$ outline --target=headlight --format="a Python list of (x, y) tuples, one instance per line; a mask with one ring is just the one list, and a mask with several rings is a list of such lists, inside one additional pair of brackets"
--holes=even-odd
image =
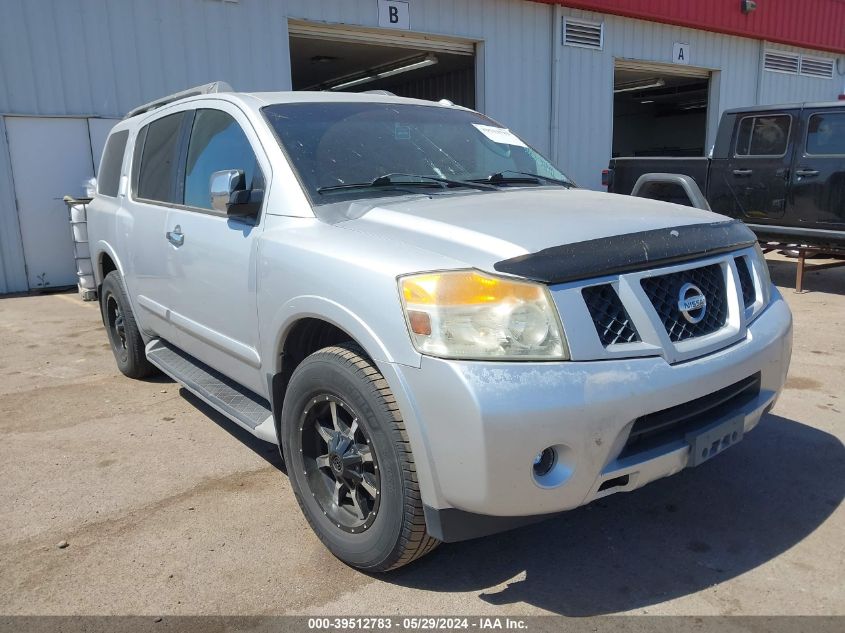
[(762, 305), (767, 306), (771, 297), (771, 285), (772, 285), (769, 268), (763, 252), (759, 244), (755, 243), (756, 263), (762, 295)]
[(477, 271), (466, 270), (405, 276), (399, 279), (399, 289), (408, 326), (414, 345), (420, 353), (449, 358), (478, 359), (569, 359), (569, 352), (556, 309), (544, 285), (489, 276)]

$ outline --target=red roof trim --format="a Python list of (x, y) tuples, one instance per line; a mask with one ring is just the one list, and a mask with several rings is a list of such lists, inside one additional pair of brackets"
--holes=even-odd
[(559, 4), (569, 7), (744, 37), (831, 52), (845, 54), (845, 0), (757, 0), (757, 9), (748, 15), (741, 13), (741, 0), (533, 0), (548, 4)]

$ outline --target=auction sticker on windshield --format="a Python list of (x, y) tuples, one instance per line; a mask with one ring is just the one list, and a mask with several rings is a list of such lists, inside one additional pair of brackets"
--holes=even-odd
[(472, 125), (489, 139), (496, 143), (513, 145), (523, 147), (527, 147), (525, 143), (522, 141), (508, 129), (473, 123)]

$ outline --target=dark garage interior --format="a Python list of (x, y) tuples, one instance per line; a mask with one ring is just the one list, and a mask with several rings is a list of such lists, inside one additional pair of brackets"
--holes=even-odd
[(293, 90), (323, 90), (360, 92), (374, 90), (387, 90), (399, 96), (432, 100), (448, 99), (454, 103), (471, 108), (475, 108), (475, 79), (474, 56), (454, 53), (385, 45), (379, 45), (291, 35), (290, 48)]
[(663, 73), (652, 70), (637, 70), (621, 69), (617, 67), (614, 74), (614, 104), (612, 153), (613, 157), (628, 156), (703, 156), (705, 152), (709, 78)]

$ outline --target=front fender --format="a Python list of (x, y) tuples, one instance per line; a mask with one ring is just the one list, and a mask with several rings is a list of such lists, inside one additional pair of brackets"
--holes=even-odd
[(425, 431), (420, 424), (413, 398), (399, 368), (404, 367), (412, 372), (420, 367), (421, 357), (412, 347), (407, 332), (393, 333), (396, 338), (388, 341), (377, 335), (362, 317), (347, 307), (324, 297), (304, 294), (286, 302), (274, 316), (267, 330), (275, 333), (273, 337), (262, 343), (262, 358), (267, 359), (268, 384), (272, 385), (272, 378), (281, 371), (281, 352), (286, 338), (294, 325), (303, 318), (316, 318), (330, 323), (345, 332), (358, 343), (376, 364), (389, 386), (399, 405), (408, 435), (416, 464), (420, 491), (424, 502), (435, 507), (440, 497), (432, 471), (429, 446)]
[[(392, 346), (372, 329), (363, 318), (344, 305), (321, 296), (311, 295), (301, 295), (285, 303), (272, 318), (271, 322), (264, 327), (265, 331), (274, 333), (271, 339), (262, 342), (262, 357), (265, 361), (267, 371), (273, 375), (281, 370), (281, 350), (285, 340), (291, 329), (300, 319), (311, 318), (323, 320), (341, 329), (357, 342), (375, 362), (403, 362), (416, 367), (420, 366), (420, 355), (415, 352), (410, 358), (404, 349), (401, 360), (397, 360), (397, 355), (391, 350)], [(411, 348), (410, 338), (406, 345)], [(401, 334), (407, 338), (407, 332)]]

